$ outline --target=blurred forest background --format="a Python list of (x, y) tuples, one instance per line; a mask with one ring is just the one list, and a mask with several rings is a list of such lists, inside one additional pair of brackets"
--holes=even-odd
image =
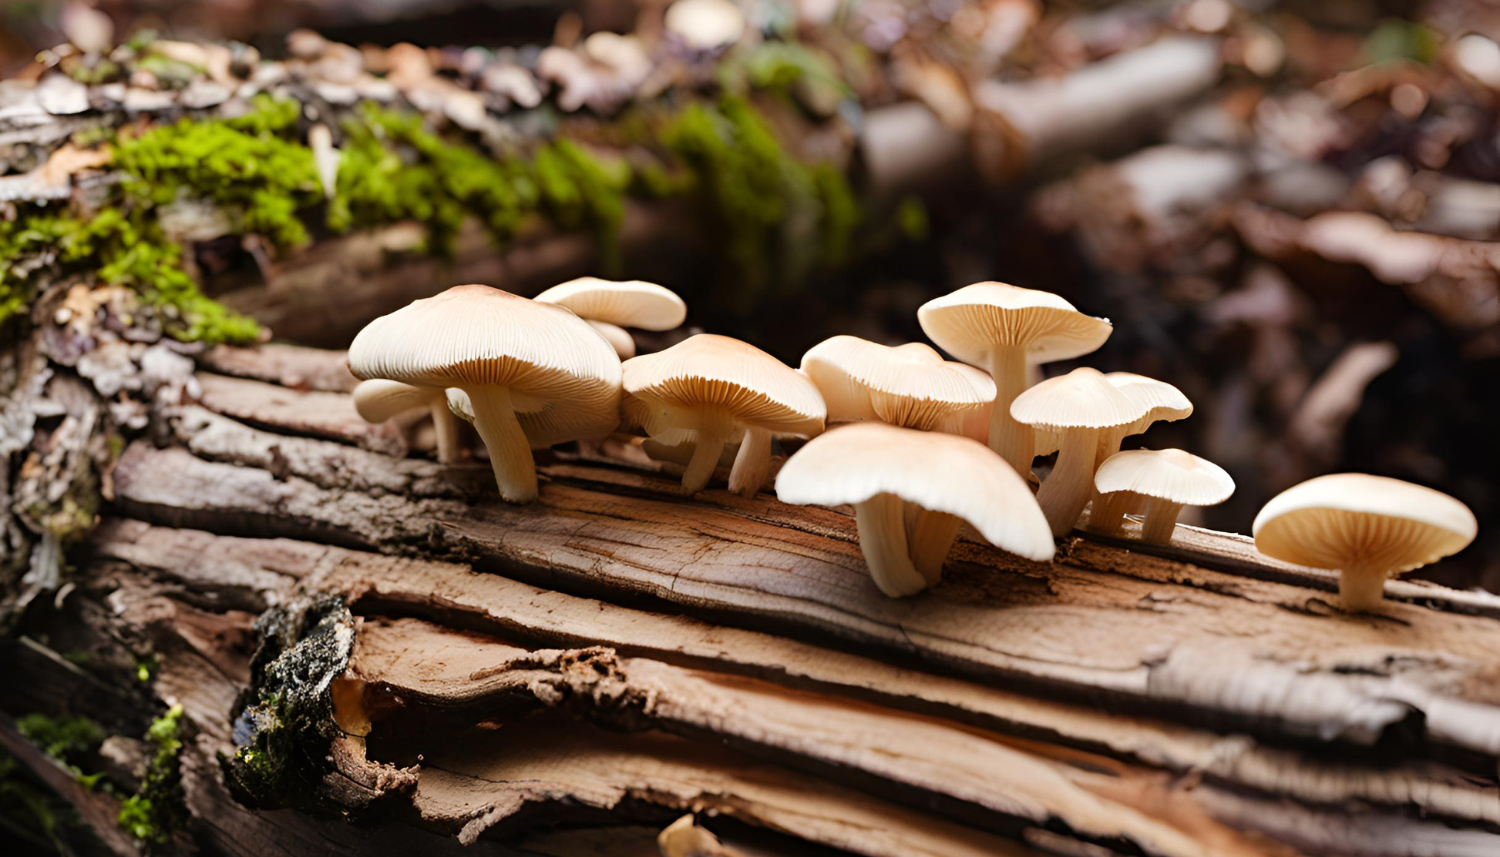
[[(949, 32), (982, 14), (999, 42), (988, 59), (965, 66), (983, 77), (909, 86), (940, 113), (946, 85), (978, 93), (986, 82), (1055, 77), (1149, 42), (1166, 30), (1222, 36), (1226, 69), (1212, 89), (1135, 132), (1061, 152), (1029, 152), (1024, 170), (982, 163), (923, 173), (891, 198), (896, 232), (873, 232), (839, 273), (757, 290), (718, 269), (712, 252), (631, 256), (621, 274), (659, 279), (689, 299), (689, 324), (745, 338), (795, 364), (807, 346), (841, 331), (889, 342), (923, 339), (914, 312), (922, 301), (973, 281), (995, 279), (1060, 293), (1084, 311), (1113, 319), (1116, 333), (1088, 365), (1149, 375), (1177, 384), (1197, 405), (1195, 416), (1126, 443), (1190, 449), (1225, 466), (1240, 486), (1231, 503), (1204, 512), (1201, 524), (1243, 533), (1269, 496), (1311, 475), (1352, 469), (1404, 478), (1451, 492), (1477, 511), (1482, 529), (1477, 545), (1429, 573), (1449, 585), (1500, 588), (1500, 46), (1500, 3), (1470, 0), (1420, 2), (1223, 0), (1039, 3), (1027, 0), (786, 1), (785, 13), (810, 28), (829, 21), (895, 58), (945, 58)], [(120, 34), (148, 28), (173, 38), (243, 40), (270, 57), (286, 55), (287, 34), (304, 27), (349, 44), (494, 47), (548, 43), (561, 31), (631, 30), (642, 0), (98, 0)], [(15, 74), (44, 49), (62, 43), (68, 4), (51, 0), (9, 0), (0, 6), (0, 70)], [(967, 126), (976, 152), (1002, 128)], [(1091, 117), (1052, 117), (1086, 131)]]

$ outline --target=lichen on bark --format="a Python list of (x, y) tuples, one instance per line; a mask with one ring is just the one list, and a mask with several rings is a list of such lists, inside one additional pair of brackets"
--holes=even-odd
[(233, 755), (219, 754), (226, 782), (237, 801), (260, 810), (292, 806), (309, 812), (336, 810), (320, 795), (320, 781), (331, 768), (327, 745), (340, 733), (332, 715), (331, 683), (344, 671), (352, 651), (355, 631), (352, 617), (342, 598), (308, 595), (270, 609), (257, 620), (255, 628), (261, 642), (251, 662), (251, 684), (239, 700), (234, 717), (233, 737), (236, 747)]

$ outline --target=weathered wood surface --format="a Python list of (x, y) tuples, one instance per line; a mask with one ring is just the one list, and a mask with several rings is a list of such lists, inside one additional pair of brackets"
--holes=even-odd
[[(50, 630), (49, 647), (97, 652), (98, 668), (132, 669), (133, 653), (148, 649), (161, 659), (152, 694), (182, 703), (195, 730), (184, 762), (194, 841), (230, 853), (355, 853), (377, 841), (439, 854), (468, 841), (490, 853), (634, 853), (649, 837), (536, 839), (552, 823), (655, 831), (686, 811), (735, 820), (728, 832), (762, 829), (741, 851), (796, 854), (802, 843), (856, 854), (1141, 853), (1166, 855), (1489, 854), (1499, 847), (1500, 599), (1413, 582), (1391, 585), (1392, 609), (1380, 618), (1341, 613), (1328, 574), (1262, 561), (1244, 538), (1181, 527), (1172, 545), (1147, 552), (1078, 535), (1062, 540), (1055, 565), (1024, 564), (964, 536), (938, 588), (899, 602), (879, 596), (863, 570), (848, 510), (787, 507), (766, 493), (747, 500), (713, 488), (691, 502), (675, 495), (675, 480), (636, 465), (559, 452), (541, 466), (542, 503), (524, 508), (499, 503), (486, 465), (448, 467), (370, 449), (383, 430), (349, 422), (339, 354), (273, 347), (210, 352), (198, 377), (203, 399), (163, 409), (157, 443), (132, 443), (113, 472), (114, 504), (81, 560), (70, 625)], [(343, 679), (359, 701), (332, 756), (365, 800), (382, 800), (376, 830), (284, 812), (254, 814), (229, 801), (214, 757), (231, 748), (230, 712), (247, 679), (252, 617), (302, 590), (340, 594), (358, 617), (355, 654)], [(3, 692), (22, 706), (38, 694), (93, 694), (87, 673), (57, 658), (25, 657), (23, 679)]]
[[(1054, 566), (1030, 565), (967, 538), (955, 548), (942, 585), (921, 599), (887, 600), (869, 585), (848, 511), (784, 506), (764, 493), (748, 500), (712, 489), (691, 502), (676, 495), (670, 479), (638, 471), (565, 461), (542, 468), (542, 499), (536, 507), (512, 507), (491, 498), (484, 465), (448, 468), (415, 460), (396, 460), (345, 444), (274, 434), (190, 406), (171, 419), (182, 445), (159, 450), (143, 442), (128, 448), (114, 473), (120, 509), (145, 520), (246, 535), (309, 538), (350, 547), (457, 557), (537, 585), (618, 599), (639, 599), (717, 620), (775, 628), (810, 639), (835, 641), (973, 676), (1045, 685), (1052, 691), (1128, 709), (1178, 705), (1200, 718), (1222, 717), (1240, 728), (1293, 737), (1371, 744), (1392, 730), (1410, 731), (1421, 744), (1495, 757), (1499, 751), (1500, 622), (1467, 612), (1495, 601), (1415, 584), (1394, 589), (1391, 609), (1383, 616), (1346, 615), (1325, 594), (1331, 581), (1321, 573), (1268, 565), (1262, 579), (1248, 576), (1243, 541), (1180, 545), (1178, 558), (1159, 557), (1079, 537), (1064, 540)], [(1233, 572), (1215, 570), (1215, 555), (1239, 556)]]

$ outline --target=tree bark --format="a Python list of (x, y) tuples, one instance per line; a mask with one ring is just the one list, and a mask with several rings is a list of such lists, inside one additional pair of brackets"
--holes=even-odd
[[(211, 351), (197, 377), (201, 401), (161, 407), (159, 439), (130, 444), (113, 472), (114, 501), (83, 555), (63, 610), (33, 632), (3, 692), (7, 711), (43, 710), (60, 702), (133, 730), (166, 702), (183, 704), (192, 732), (182, 763), (191, 821), (176, 844), (244, 854), (276, 846), (292, 853), (409, 847), (441, 851), (464, 841), (512, 854), (553, 824), (659, 829), (684, 812), (698, 812), (730, 845), (792, 853), (808, 844), (861, 854), (1029, 854), (1062, 848), (1169, 855), (1324, 853), (1329, 829), (1349, 831), (1348, 853), (1399, 855), (1494, 847), (1499, 813), (1496, 675), (1500, 673), (1500, 598), (1394, 581), (1384, 616), (1346, 615), (1335, 606), (1333, 575), (1264, 560), (1244, 538), (1181, 526), (1169, 547), (1070, 535), (1052, 565), (1023, 563), (962, 534), (939, 586), (912, 599), (887, 599), (874, 588), (860, 558), (851, 510), (783, 506), (767, 493), (742, 499), (716, 483), (692, 501), (679, 496), (676, 479), (633, 464), (558, 451), (539, 466), (541, 502), (521, 508), (500, 502), (484, 463), (452, 467), (390, 453), (388, 430), (342, 420), (346, 394), (282, 386), (279, 379), (338, 389), (336, 354), (273, 348)], [(216, 755), (236, 751), (231, 717), (272, 680), (252, 619), (266, 609), (290, 617), (314, 594), (347, 611), (348, 647), (327, 671), (322, 723), (297, 723), (331, 763), (298, 773), (312, 784), (293, 804), (316, 803), (319, 815), (249, 812), (231, 799)], [(153, 679), (120, 697), (88, 688), (119, 685), (145, 652), (160, 663)], [(381, 823), (377, 830), (319, 818), (330, 812)], [(313, 646), (311, 622), (285, 646)], [(54, 653), (90, 651), (83, 669)]]

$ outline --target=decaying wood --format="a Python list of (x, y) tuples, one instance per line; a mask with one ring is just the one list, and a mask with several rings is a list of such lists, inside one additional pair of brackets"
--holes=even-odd
[[(1333, 575), (1261, 559), (1246, 538), (1182, 527), (1165, 547), (1069, 536), (1052, 566), (1025, 564), (963, 536), (938, 587), (912, 600), (880, 597), (863, 570), (848, 510), (786, 507), (765, 493), (747, 500), (713, 488), (689, 502), (676, 494), (673, 479), (598, 450), (542, 463), (541, 503), (521, 508), (498, 503), (484, 465), (449, 467), (374, 451), (356, 424), (330, 423), (341, 404), (338, 354), (275, 347), (211, 352), (198, 378), (202, 401), (164, 408), (159, 443), (132, 443), (116, 467), (113, 516), (92, 538), (74, 603), (106, 598), (115, 635), (149, 642), (163, 663), (154, 691), (182, 703), (198, 730), (187, 768), (190, 804), (223, 820), (195, 836), (258, 843), (274, 828), (228, 801), (212, 757), (231, 748), (228, 714), (247, 673), (251, 617), (304, 591), (336, 594), (356, 615), (355, 651), (337, 687), (335, 769), (359, 789), (348, 805), (406, 806), (406, 837), (444, 836), (500, 849), (550, 823), (664, 826), (685, 811), (856, 854), (1107, 853), (1266, 855), (1326, 853), (1331, 830), (1348, 831), (1348, 854), (1469, 853), (1498, 844), (1500, 598), (1396, 581), (1384, 616), (1348, 615), (1336, 608)], [(339, 828), (340, 847), (358, 847), (363, 828)]]
[[(1032, 566), (965, 538), (955, 550), (943, 585), (929, 599), (887, 600), (868, 587), (848, 511), (788, 508), (763, 495), (748, 500), (713, 491), (690, 503), (679, 498), (665, 477), (568, 462), (543, 468), (542, 517), (530, 508), (461, 499), (483, 490), (483, 465), (450, 469), (407, 460), (397, 469), (412, 493), (364, 493), (375, 480), (396, 477), (377, 454), (323, 441), (284, 438), (192, 409), (173, 419), (181, 440), (199, 450), (132, 445), (115, 470), (117, 501), (131, 515), (163, 523), (262, 536), (286, 536), (396, 552), (419, 549), (466, 558), (531, 583), (620, 598), (646, 598), (700, 615), (781, 625), (809, 637), (829, 637), (969, 674), (1036, 682), (1104, 696), (1128, 707), (1175, 703), (1230, 718), (1248, 728), (1369, 743), (1400, 724), (1415, 725), (1433, 743), (1492, 755), (1500, 750), (1500, 730), (1486, 689), (1500, 630), (1485, 618), (1397, 603), (1384, 618), (1344, 615), (1322, 594), (1328, 575), (1299, 572), (1318, 587), (1255, 579), (1078, 539), (1066, 543), (1055, 566)], [(1225, 632), (1237, 625), (1255, 637), (1248, 645)]]

